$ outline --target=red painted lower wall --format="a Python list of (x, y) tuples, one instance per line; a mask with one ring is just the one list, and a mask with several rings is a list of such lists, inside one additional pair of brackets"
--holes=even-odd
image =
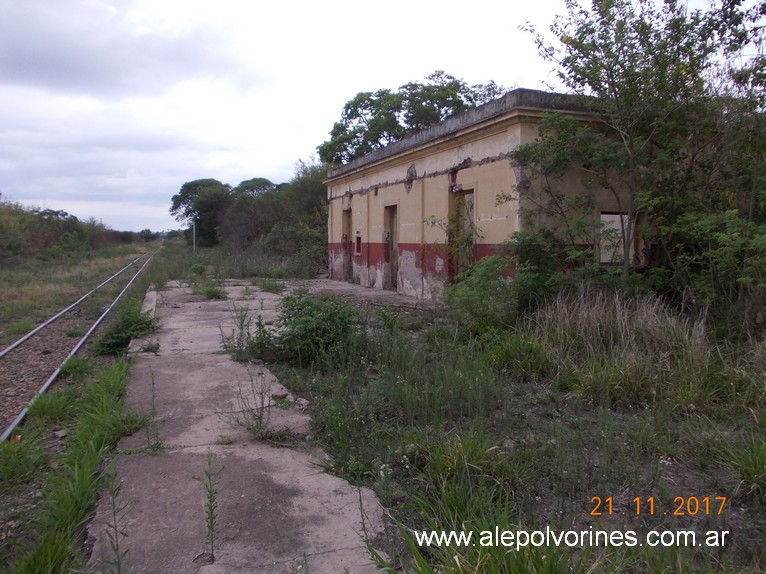
[[(328, 243), (328, 249), (330, 264), (330, 278), (338, 278), (338, 264), (333, 264), (343, 256), (351, 256), (355, 265), (376, 266), (390, 262), (391, 258), (389, 243), (361, 243), (361, 253), (356, 253), (352, 242), (345, 243)], [(423, 272), (431, 275), (449, 277), (449, 269), (448, 244), (399, 243), (398, 248), (399, 257), (412, 254), (418, 268)], [(478, 260), (484, 257), (497, 254), (501, 250), (502, 246), (498, 244), (476, 244), (474, 248), (474, 258)]]

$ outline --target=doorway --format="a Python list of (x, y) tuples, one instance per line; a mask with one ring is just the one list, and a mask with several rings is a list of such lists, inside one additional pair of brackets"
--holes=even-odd
[(473, 190), (466, 190), (452, 194), (450, 209), (450, 219), (448, 227), (448, 256), (449, 262), (448, 269), (450, 281), (454, 281), (460, 274), (465, 272), (474, 262), (475, 258), (474, 194)]
[(397, 206), (393, 205), (384, 207), (384, 288), (397, 290), (398, 264), (399, 255), (398, 250), (399, 243), (398, 229)]
[(352, 213), (350, 208), (342, 210), (342, 275), (341, 280), (350, 281), (352, 280), (352, 247), (351, 232), (352, 224), (351, 219)]

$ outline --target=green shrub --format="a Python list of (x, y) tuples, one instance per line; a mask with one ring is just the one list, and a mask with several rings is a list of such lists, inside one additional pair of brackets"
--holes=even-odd
[(206, 273), (207, 267), (206, 265), (197, 263), (192, 265), (190, 270), (193, 275), (197, 277), (201, 277)]
[(511, 324), (515, 318), (515, 308), (512, 302), (514, 292), (511, 280), (504, 275), (511, 267), (511, 262), (508, 258), (497, 256), (489, 256), (481, 259), (466, 272), (459, 277), (459, 282), (447, 289), (447, 300), (464, 317), (464, 321), (472, 331), (481, 331), (492, 326), (503, 326)]
[(480, 333), (491, 328), (504, 328), (513, 324), (520, 315), (533, 309), (557, 292), (560, 282), (559, 276), (551, 271), (541, 271), (534, 265), (527, 263), (519, 263), (512, 278), (507, 275), (513, 267), (513, 261), (507, 256), (493, 255), (481, 259), (466, 272), (460, 276), (458, 282), (447, 289), (447, 299), (461, 316), (461, 321), (471, 332)]
[(282, 300), (282, 308), (277, 324), (280, 329), (277, 341), (280, 357), (284, 361), (301, 365), (313, 364), (320, 360), (329, 358), (340, 352), (353, 341), (355, 313), (351, 307), (343, 301), (319, 295), (311, 295), (302, 291), (293, 293)]
[(126, 304), (117, 320), (110, 324), (105, 331), (94, 344), (92, 350), (95, 354), (108, 355), (116, 355), (125, 352), (131, 340), (135, 338), (139, 338), (155, 330), (157, 326), (156, 320), (148, 314), (142, 314), (140, 310), (141, 304), (140, 300), (133, 300)]

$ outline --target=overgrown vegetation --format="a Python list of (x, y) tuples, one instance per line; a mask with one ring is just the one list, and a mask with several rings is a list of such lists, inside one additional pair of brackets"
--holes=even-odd
[(30, 208), (14, 203), (2, 200), (0, 195), (0, 261), (4, 266), (20, 264), (32, 257), (45, 261), (73, 257), (81, 253), (123, 244), (156, 239), (157, 235), (148, 230), (139, 233), (116, 231), (109, 229), (93, 218), (82, 222), (75, 216), (60, 210)]
[[(126, 360), (117, 360), (94, 376), (81, 379), (80, 384), (39, 397), (30, 409), (26, 422), (13, 439), (1, 445), (0, 464), (7, 471), (0, 474), (0, 488), (5, 496), (12, 496), (30, 479), (44, 483), (43, 503), (35, 513), (25, 517), (24, 538), (17, 540), (19, 545), (7, 545), (0, 552), (0, 564), (16, 573), (67, 572), (82, 566), (78, 543), (84, 523), (92, 508), (101, 482), (104, 456), (120, 437), (134, 432), (144, 423), (144, 416), (124, 408), (122, 401), (129, 364)], [(40, 437), (50, 433), (50, 426), (67, 429), (61, 434), (63, 449), (48, 449)]]
[[(677, 572), (759, 571), (764, 562), (762, 541), (766, 533), (763, 461), (766, 409), (762, 380), (766, 367), (766, 348), (760, 340), (718, 341), (707, 333), (704, 318), (684, 317), (653, 296), (632, 297), (615, 290), (570, 290), (520, 306), (500, 321), (495, 314), (473, 313), (476, 300), (491, 288), (479, 281), (462, 285), (463, 297), (446, 311), (357, 311), (345, 302), (299, 292), (287, 297), (274, 331), (259, 324), (239, 358), (258, 356), (276, 361), (281, 382), (310, 399), (313, 431), (331, 456), (327, 468), (353, 482), (372, 485), (399, 525), (385, 550), (394, 562), (411, 572), (664, 572), (670, 563)], [(529, 548), (511, 552), (501, 546), (417, 546), (413, 530), (494, 531), (499, 529), (633, 530), (641, 537), (650, 530), (693, 529), (699, 533), (727, 530), (731, 533), (725, 547), (665, 548)], [(678, 498), (726, 496), (726, 510), (673, 516)], [(618, 512), (593, 517), (593, 497), (612, 497)], [(636, 514), (634, 498), (645, 502), (650, 496), (661, 512)]]
[[(657, 293), (675, 305), (698, 313), (707, 309), (724, 329), (742, 334), (764, 327), (763, 305), (766, 282), (766, 186), (762, 137), (766, 99), (763, 4), (730, 0), (703, 10), (691, 10), (679, 1), (643, 2), (594, 0), (588, 8), (573, 0), (551, 26), (551, 35), (543, 36), (529, 26), (542, 57), (555, 64), (557, 77), (570, 92), (580, 95), (583, 108), (595, 121), (583, 121), (561, 113), (542, 118), (538, 140), (515, 148), (512, 159), (524, 175), (515, 194), (531, 237), (570, 268), (578, 267), (581, 277)], [(616, 226), (593, 220), (593, 212), (607, 201), (621, 216)], [(605, 274), (598, 253), (613, 253), (620, 268)], [(565, 179), (574, 177), (586, 183), (586, 189), (576, 195), (565, 187)]]
[[(4, 540), (0, 553), (0, 570), (17, 573), (62, 572), (77, 571), (83, 567), (82, 546), (83, 529), (94, 507), (97, 492), (102, 484), (105, 459), (122, 436), (133, 433), (145, 423), (147, 416), (124, 408), (125, 379), (129, 369), (129, 362), (121, 358), (109, 361), (80, 354), (69, 359), (63, 366), (56, 386), (36, 398), (30, 406), (25, 420), (8, 442), (0, 446), (0, 490), (2, 497), (0, 512)], [(141, 301), (149, 279), (143, 276), (136, 281), (124, 300), (115, 308), (116, 318), (110, 319), (97, 347), (122, 355), (127, 337), (155, 324), (140, 314)], [(94, 276), (102, 280), (119, 265), (123, 265), (140, 253), (117, 253), (106, 250), (91, 259), (70, 260), (65, 267), (49, 267), (45, 280), (55, 280), (59, 272), (73, 277), (73, 286), (85, 281), (92, 287)], [(74, 315), (61, 318), (79, 330), (100, 315), (104, 300), (96, 298)], [(34, 274), (28, 288), (34, 292), (43, 282), (40, 275)], [(6, 278), (30, 271), (26, 264), (8, 271)], [(105, 295), (113, 297), (121, 287), (116, 287)], [(75, 294), (83, 293), (80, 286)], [(152, 275), (159, 277), (156, 268)]]
[(157, 324), (155, 319), (149, 315), (141, 313), (142, 297), (138, 295), (128, 299), (118, 306), (117, 317), (108, 324), (105, 330), (97, 339), (91, 349), (93, 353), (103, 355), (118, 355), (125, 352), (131, 340), (142, 337), (155, 329)]
[(469, 86), (465, 81), (438, 69), (426, 77), (424, 82), (408, 82), (394, 91), (385, 88), (372, 92), (360, 92), (345, 104), (339, 121), (334, 124), (330, 134), (330, 139), (317, 147), (320, 159), (328, 165), (340, 165), (382, 148), (405, 137), (409, 134), (436, 125), (448, 118), (500, 97), (506, 89), (491, 82)]
[[(154, 244), (137, 243), (75, 253), (64, 259), (53, 259), (45, 260), (34, 257), (19, 259), (16, 265), (0, 265), (0, 341), (9, 342), (28, 332), (37, 324), (74, 302), (85, 293), (99, 284), (128, 263), (156, 248)], [(122, 275), (95, 293), (81, 305), (78, 311), (64, 316), (58, 321), (67, 324), (67, 336), (82, 336), (87, 328), (100, 314), (102, 310), (117, 294), (124, 284), (123, 278), (131, 276), (132, 267), (126, 270)]]

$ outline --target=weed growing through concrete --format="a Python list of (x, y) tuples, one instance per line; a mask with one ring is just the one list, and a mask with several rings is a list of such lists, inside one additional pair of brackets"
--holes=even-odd
[(159, 341), (150, 341), (143, 344), (140, 349), (141, 352), (158, 354), (160, 347)]
[(263, 278), (255, 281), (255, 285), (259, 287), (263, 292), (276, 293), (280, 293), (284, 288), (283, 282), (268, 278)]
[(288, 410), (292, 407), (294, 403), (288, 399), (275, 399), (274, 402), (274, 406), (280, 409), (284, 410)]
[(225, 468), (222, 466), (216, 468), (214, 455), (208, 451), (203, 469), (203, 477), (192, 477), (202, 483), (205, 493), (205, 512), (206, 534), (206, 551), (204, 556), (210, 564), (215, 561), (215, 551), (216, 533), (218, 526), (218, 486), (219, 478)]
[(230, 424), (244, 428), (249, 432), (254, 440), (261, 440), (270, 437), (272, 431), (270, 427), (270, 418), (271, 402), (270, 397), (271, 383), (266, 381), (265, 373), (259, 371), (257, 383), (252, 374), (248, 371), (249, 381), (249, 389), (238, 383), (237, 400), (237, 410), (225, 413), (225, 418)]
[(147, 435), (147, 452), (160, 452), (165, 449), (159, 435), (159, 423), (157, 415), (156, 400), (156, 386), (155, 375), (152, 371), (151, 377), (150, 410), (147, 423), (145, 427)]
[(224, 300), (229, 298), (225, 290), (218, 286), (209, 284), (197, 290), (195, 288), (194, 293), (197, 294), (202, 295), (204, 298), (212, 300)]
[(215, 440), (214, 445), (226, 446), (234, 444), (235, 440), (234, 438), (228, 435), (221, 435)]
[[(309, 574), (308, 563), (308, 557), (306, 553), (303, 553), (302, 557), (299, 563), (295, 565), (292, 569), (292, 574)], [(347, 568), (343, 573), (347, 572)]]
[[(102, 556), (102, 573), (121, 574), (126, 571), (126, 562), (128, 551), (122, 543), (128, 536), (127, 532), (119, 525), (128, 510), (127, 503), (121, 503), (119, 499), (121, 489), (121, 485), (115, 471), (113, 469), (106, 474), (105, 482), (109, 498), (109, 520), (106, 530), (106, 535), (109, 545), (110, 557), (106, 559), (103, 544), (103, 538), (100, 539)], [(105, 566), (111, 567), (108, 571)]]
[(234, 321), (234, 327), (231, 331), (231, 335), (226, 335), (222, 327), (219, 324), (219, 329), (221, 337), (221, 345), (224, 350), (232, 355), (235, 360), (240, 360), (247, 355), (252, 338), (252, 327), (253, 319), (249, 312), (248, 306), (241, 306), (233, 305), (231, 309), (232, 317)]

